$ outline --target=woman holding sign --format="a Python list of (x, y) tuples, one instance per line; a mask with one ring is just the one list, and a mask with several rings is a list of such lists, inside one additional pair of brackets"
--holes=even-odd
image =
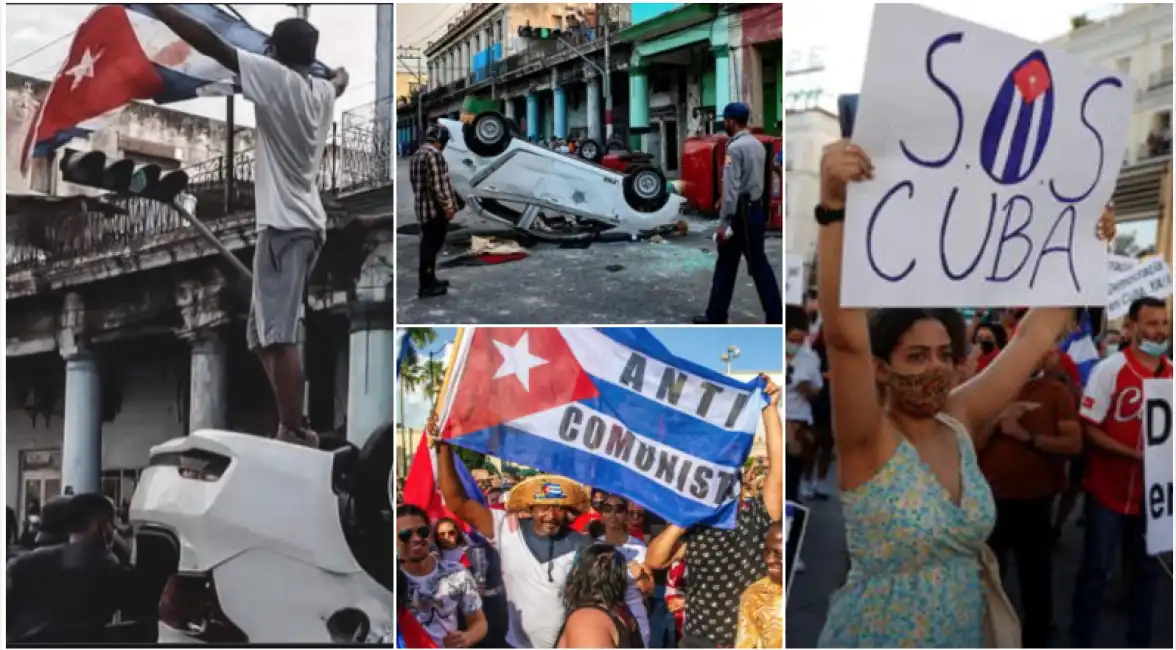
[[(834, 436), (851, 566), (845, 585), (834, 597), (820, 641), (824, 647), (978, 647), (994, 643), (983, 568), (992, 565), (981, 558), (996, 518), (992, 493), (977, 464), (971, 433), (986, 431), (1012, 403), (1026, 381), (1055, 345), (1073, 310), (1066, 308), (1030, 309), (1003, 351), (978, 375), (957, 386), (956, 371), (965, 358), (966, 325), (956, 309), (878, 309), (871, 312), (841, 307), (843, 220), (848, 183), (871, 179), (875, 170), (865, 151), (845, 140), (826, 147), (821, 164), (820, 204), (815, 211), (819, 225), (818, 274), (824, 340), (828, 352)], [(1108, 211), (1099, 222), (1099, 237), (1105, 240), (1114, 237), (1114, 215)], [(1009, 612), (998, 582), (993, 593), (1005, 607), (993, 615)]]

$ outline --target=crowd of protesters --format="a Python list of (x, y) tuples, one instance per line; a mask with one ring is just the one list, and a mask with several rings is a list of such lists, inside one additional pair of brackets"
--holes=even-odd
[[(24, 531), (17, 531), (15, 512), (8, 508), (6, 637), (10, 641), (24, 643), (98, 643), (150, 637), (151, 630), (140, 630), (134, 625), (151, 620), (142, 593), (136, 586), (129, 547), (114, 502), (101, 494), (83, 493), (53, 497), (42, 505), (31, 503)], [(122, 627), (114, 625), (120, 620), (132, 624)]]
[[(847, 185), (873, 176), (872, 162), (861, 149), (843, 140), (826, 148), (822, 164), (817, 286), (805, 306), (790, 306), (786, 317), (788, 376), (786, 399), (787, 500), (801, 503), (830, 497), (829, 470), (833, 456), (850, 560), (845, 583), (833, 595), (820, 639), (822, 647), (1005, 647), (1010, 638), (1026, 647), (1051, 647), (1061, 634), (1052, 623), (1059, 608), (1072, 607), (1068, 645), (1091, 648), (1097, 643), (1108, 577), (1121, 561), (1128, 586), (1129, 626), (1124, 643), (1131, 647), (1149, 646), (1161, 563), (1144, 549), (1142, 392), (1144, 379), (1172, 377), (1171, 312), (1164, 301), (1147, 297), (1135, 299), (1119, 330), (1103, 324), (1101, 309), (1072, 308), (944, 309), (883, 308), (870, 311), (841, 307), (842, 221)], [(1072, 604), (1054, 601), (1053, 557), (1059, 536), (1081, 497), (1083, 544)], [(1069, 343), (1089, 332), (1100, 357), (1083, 370), (1066, 351)], [(1015, 559), (1022, 608), (1014, 612), (999, 582)], [(1097, 226), (1104, 242), (1115, 236), (1115, 210), (1109, 204)], [(805, 571), (800, 557), (786, 571)]]
[(435, 421), (426, 427), (437, 452), (437, 483), (446, 508), (456, 516), (434, 520), (418, 505), (402, 504), (397, 509), (400, 573), (397, 595), (401, 611), (399, 632), (405, 647), (622, 648), (716, 647), (781, 648), (783, 643), (783, 429), (779, 413), (780, 389), (769, 383), (770, 404), (763, 412), (768, 462), (747, 467), (735, 527), (729, 530), (699, 526), (687, 530), (672, 524), (605, 486), (586, 487), (562, 476), (539, 474), (522, 479), (475, 474), (483, 499), (466, 493), (448, 445), (436, 436)]

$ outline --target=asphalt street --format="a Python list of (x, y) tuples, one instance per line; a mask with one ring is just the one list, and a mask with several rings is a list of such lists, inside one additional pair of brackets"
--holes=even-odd
[[(830, 597), (843, 583), (849, 565), (841, 509), (837, 496), (824, 500), (813, 499), (805, 502), (811, 509), (801, 553), (806, 570), (795, 575), (786, 607), (785, 644), (787, 648), (811, 648), (816, 646), (825, 619)], [(1060, 648), (1071, 647), (1068, 632), (1071, 619), (1073, 592), (1082, 550), (1082, 530), (1076, 523), (1082, 507), (1080, 503), (1064, 532), (1054, 555), (1054, 606), (1052, 647)], [(1109, 648), (1122, 647), (1126, 644), (1127, 614), (1121, 576), (1116, 570), (1105, 598), (1098, 647)], [(1173, 615), (1172, 580), (1166, 572), (1161, 576), (1157, 590), (1151, 648), (1171, 648), (1173, 640)], [(1005, 577), (1006, 592), (1020, 612), (1020, 598), (1014, 563)], [(835, 486), (835, 478), (830, 475), (829, 486)]]
[[(541, 243), (529, 249), (527, 259), (490, 266), (439, 268), (438, 276), (452, 282), (447, 296), (418, 299), (419, 236), (397, 234), (397, 323), (404, 324), (510, 324), (519, 323), (564, 324), (653, 324), (686, 323), (705, 311), (715, 259), (715, 244), (711, 239), (717, 220), (688, 218), (690, 234), (661, 242), (594, 243), (587, 249), (562, 249), (556, 244)], [(743, 324), (764, 323), (764, 315), (745, 263), (741, 269), (730, 311), (730, 322)], [(397, 163), (397, 227), (416, 223), (407, 160)], [(783, 239), (772, 235), (766, 245), (778, 282), (782, 283)], [(498, 228), (465, 210), (454, 221), (465, 229)], [(465, 251), (460, 232), (452, 232), (438, 262)]]

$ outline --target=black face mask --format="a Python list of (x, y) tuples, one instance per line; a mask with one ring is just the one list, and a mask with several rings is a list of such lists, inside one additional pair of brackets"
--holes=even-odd
[(988, 340), (986, 339), (978, 342), (981, 349), (984, 354), (990, 354), (996, 349), (996, 345), (994, 341)]

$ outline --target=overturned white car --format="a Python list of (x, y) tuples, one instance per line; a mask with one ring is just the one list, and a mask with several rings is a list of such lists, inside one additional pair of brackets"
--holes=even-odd
[(442, 118), (438, 123), (449, 131), (449, 140), (444, 152), (454, 190), (478, 215), (522, 231), (535, 238), (561, 241), (571, 238), (581, 238), (605, 231), (635, 235), (650, 234), (680, 227), (679, 218), (686, 203), (682, 197), (672, 193), (662, 172), (652, 165), (634, 164), (623, 173), (596, 163), (588, 157), (599, 159), (599, 146), (593, 142), (583, 156), (563, 154), (527, 142), (516, 136), (516, 128), (510, 120), (495, 112), (483, 112), (464, 122)]
[(395, 610), (394, 520), (388, 484), (395, 436), (374, 432), (362, 452), (351, 446), (327, 452), (232, 432), (202, 430), (154, 447), (131, 503), (130, 516), (135, 532), (134, 563), (142, 585), (151, 595), (158, 594), (159, 643), (391, 643)]

